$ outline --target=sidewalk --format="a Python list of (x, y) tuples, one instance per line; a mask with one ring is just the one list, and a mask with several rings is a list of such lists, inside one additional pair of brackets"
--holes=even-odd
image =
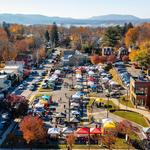
[[(124, 105), (123, 105), (120, 103), (119, 105), (120, 109), (124, 109), (127, 110), (125, 109), (136, 112), (142, 115), (148, 119), (150, 122), (150, 112), (148, 111), (135, 108), (128, 107)], [(118, 100), (113, 98), (111, 99), (114, 104), (117, 105), (118, 105)]]
[[(16, 124), (15, 122), (12, 122), (8, 128), (4, 133), (2, 136), (2, 138), (0, 138), (0, 145), (3, 143), (7, 136), (9, 134)], [(1, 147), (0, 149), (1, 150)]]

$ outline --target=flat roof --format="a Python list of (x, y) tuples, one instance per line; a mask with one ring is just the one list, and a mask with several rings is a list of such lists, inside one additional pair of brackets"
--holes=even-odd
[(8, 76), (6, 75), (0, 75), (0, 79), (6, 78)]
[(16, 71), (12, 70), (1, 70), (0, 73), (5, 73), (3, 72), (8, 73), (12, 73)]
[(18, 65), (15, 65), (11, 66), (5, 66), (4, 69), (18, 69), (20, 67)]

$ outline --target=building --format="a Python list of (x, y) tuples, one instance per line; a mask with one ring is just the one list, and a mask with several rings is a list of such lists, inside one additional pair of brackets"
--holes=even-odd
[(108, 56), (112, 54), (113, 52), (113, 51), (112, 47), (106, 47), (102, 48), (102, 56)]
[(7, 79), (7, 75), (0, 75), (0, 93), (7, 91), (11, 86), (11, 81)]
[(122, 59), (122, 57), (129, 54), (128, 49), (123, 47), (120, 47), (118, 50), (118, 58), (121, 59)]
[(130, 101), (131, 99), (135, 106), (137, 106), (144, 107), (150, 109), (150, 80), (148, 78), (132, 77), (131, 76), (130, 83)]
[(24, 73), (24, 62), (22, 61), (9, 61), (5, 63), (7, 64), (6, 65), (3, 69), (3, 70), (0, 71), (0, 74), (6, 74), (8, 78), (15, 77), (13, 76), (17, 77), (18, 80), (22, 80)]
[(65, 66), (80, 66), (85, 64), (88, 60), (88, 55), (80, 53), (80, 52), (76, 50), (77, 51), (73, 51), (69, 50), (70, 51), (64, 51), (62, 60), (62, 64)]

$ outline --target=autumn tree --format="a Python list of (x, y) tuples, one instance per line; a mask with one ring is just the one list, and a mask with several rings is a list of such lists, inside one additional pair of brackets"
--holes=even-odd
[(122, 61), (124, 62), (128, 62), (129, 60), (129, 56), (125, 55), (122, 57)]
[(72, 150), (73, 145), (75, 142), (75, 135), (74, 134), (70, 134), (66, 136), (66, 140), (68, 147), (69, 145), (69, 150)]
[(24, 117), (19, 126), (21, 131), (22, 131), (23, 135), (23, 138), (27, 141), (25, 142), (30, 143), (38, 141), (44, 141), (46, 137), (46, 130), (43, 123), (42, 119), (41, 119), (37, 116), (33, 116), (29, 115), (29, 116)]
[(14, 117), (17, 117), (26, 115), (28, 108), (28, 102), (26, 98), (22, 96), (11, 94), (12, 95), (8, 95), (6, 100), (11, 111)]
[(12, 24), (10, 27), (10, 32), (16, 34), (23, 34), (23, 25), (16, 24)]
[(129, 54), (129, 58), (131, 61), (132, 62), (136, 62), (138, 54), (138, 51), (136, 50), (132, 50)]
[(106, 129), (108, 130), (104, 131), (104, 135), (102, 137), (102, 141), (103, 145), (107, 146), (110, 150), (112, 150), (112, 146), (115, 144), (116, 140), (116, 130), (114, 129)]
[(124, 135), (129, 143), (129, 147), (130, 145), (130, 135), (133, 134), (131, 135), (138, 133), (136, 132), (140, 132), (140, 130), (136, 127), (133, 126), (132, 123), (127, 120), (122, 120), (122, 121), (118, 123), (117, 127), (116, 131), (117, 129), (118, 134), (120, 134)]
[(8, 37), (6, 31), (4, 29), (0, 28), (0, 42), (4, 41), (8, 41)]
[(91, 63), (95, 65), (99, 64), (100, 62), (100, 56), (96, 55), (95, 55), (91, 56), (90, 60), (91, 58)]
[(110, 55), (107, 60), (108, 62), (113, 63), (117, 60), (116, 56), (114, 55)]
[(34, 37), (28, 37), (30, 38), (26, 38), (24, 39), (28, 46), (28, 47), (30, 50), (33, 49), (35, 41)]
[(103, 64), (107, 62), (107, 56), (99, 56), (99, 63), (102, 63)]
[(150, 41), (145, 41), (147, 42), (143, 42), (140, 46), (140, 50), (138, 52), (137, 58), (136, 59), (140, 66), (142, 66), (146, 67), (150, 66)]
[(4, 61), (8, 61), (9, 59), (9, 46), (6, 44), (5, 44), (2, 49), (3, 50), (2, 53), (2, 58)]
[(139, 34), (139, 27), (134, 27), (136, 28), (130, 28), (126, 34), (125, 37), (125, 43), (127, 47), (133, 46), (132, 47), (136, 46), (136, 44)]
[(66, 47), (64, 48), (68, 48), (69, 47), (71, 43), (71, 39), (68, 37), (64, 38), (61, 42), (60, 45)]
[[(0, 60), (3, 60), (1, 59), (6, 60), (8, 59), (7, 53), (8, 55), (9, 51), (8, 48), (9, 50), (8, 45), (8, 38), (7, 34), (4, 29), (0, 28), (0, 54), (1, 52)], [(5, 51), (6, 49), (6, 53)]]
[(17, 40), (15, 43), (16, 50), (19, 52), (24, 52), (28, 50), (28, 45), (26, 41), (27, 40), (22, 39), (24, 40)]
[(46, 57), (46, 52), (44, 47), (41, 47), (39, 50), (39, 55), (40, 59), (42, 59)]

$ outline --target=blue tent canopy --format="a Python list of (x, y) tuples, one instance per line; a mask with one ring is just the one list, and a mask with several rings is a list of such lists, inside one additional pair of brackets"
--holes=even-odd
[(93, 89), (94, 89), (98, 86), (94, 85), (89, 86)]
[(42, 96), (42, 98), (46, 100), (50, 100), (50, 96), (46, 95)]
[(84, 94), (84, 92), (79, 91), (75, 93), (77, 94), (75, 95), (83, 96)]

